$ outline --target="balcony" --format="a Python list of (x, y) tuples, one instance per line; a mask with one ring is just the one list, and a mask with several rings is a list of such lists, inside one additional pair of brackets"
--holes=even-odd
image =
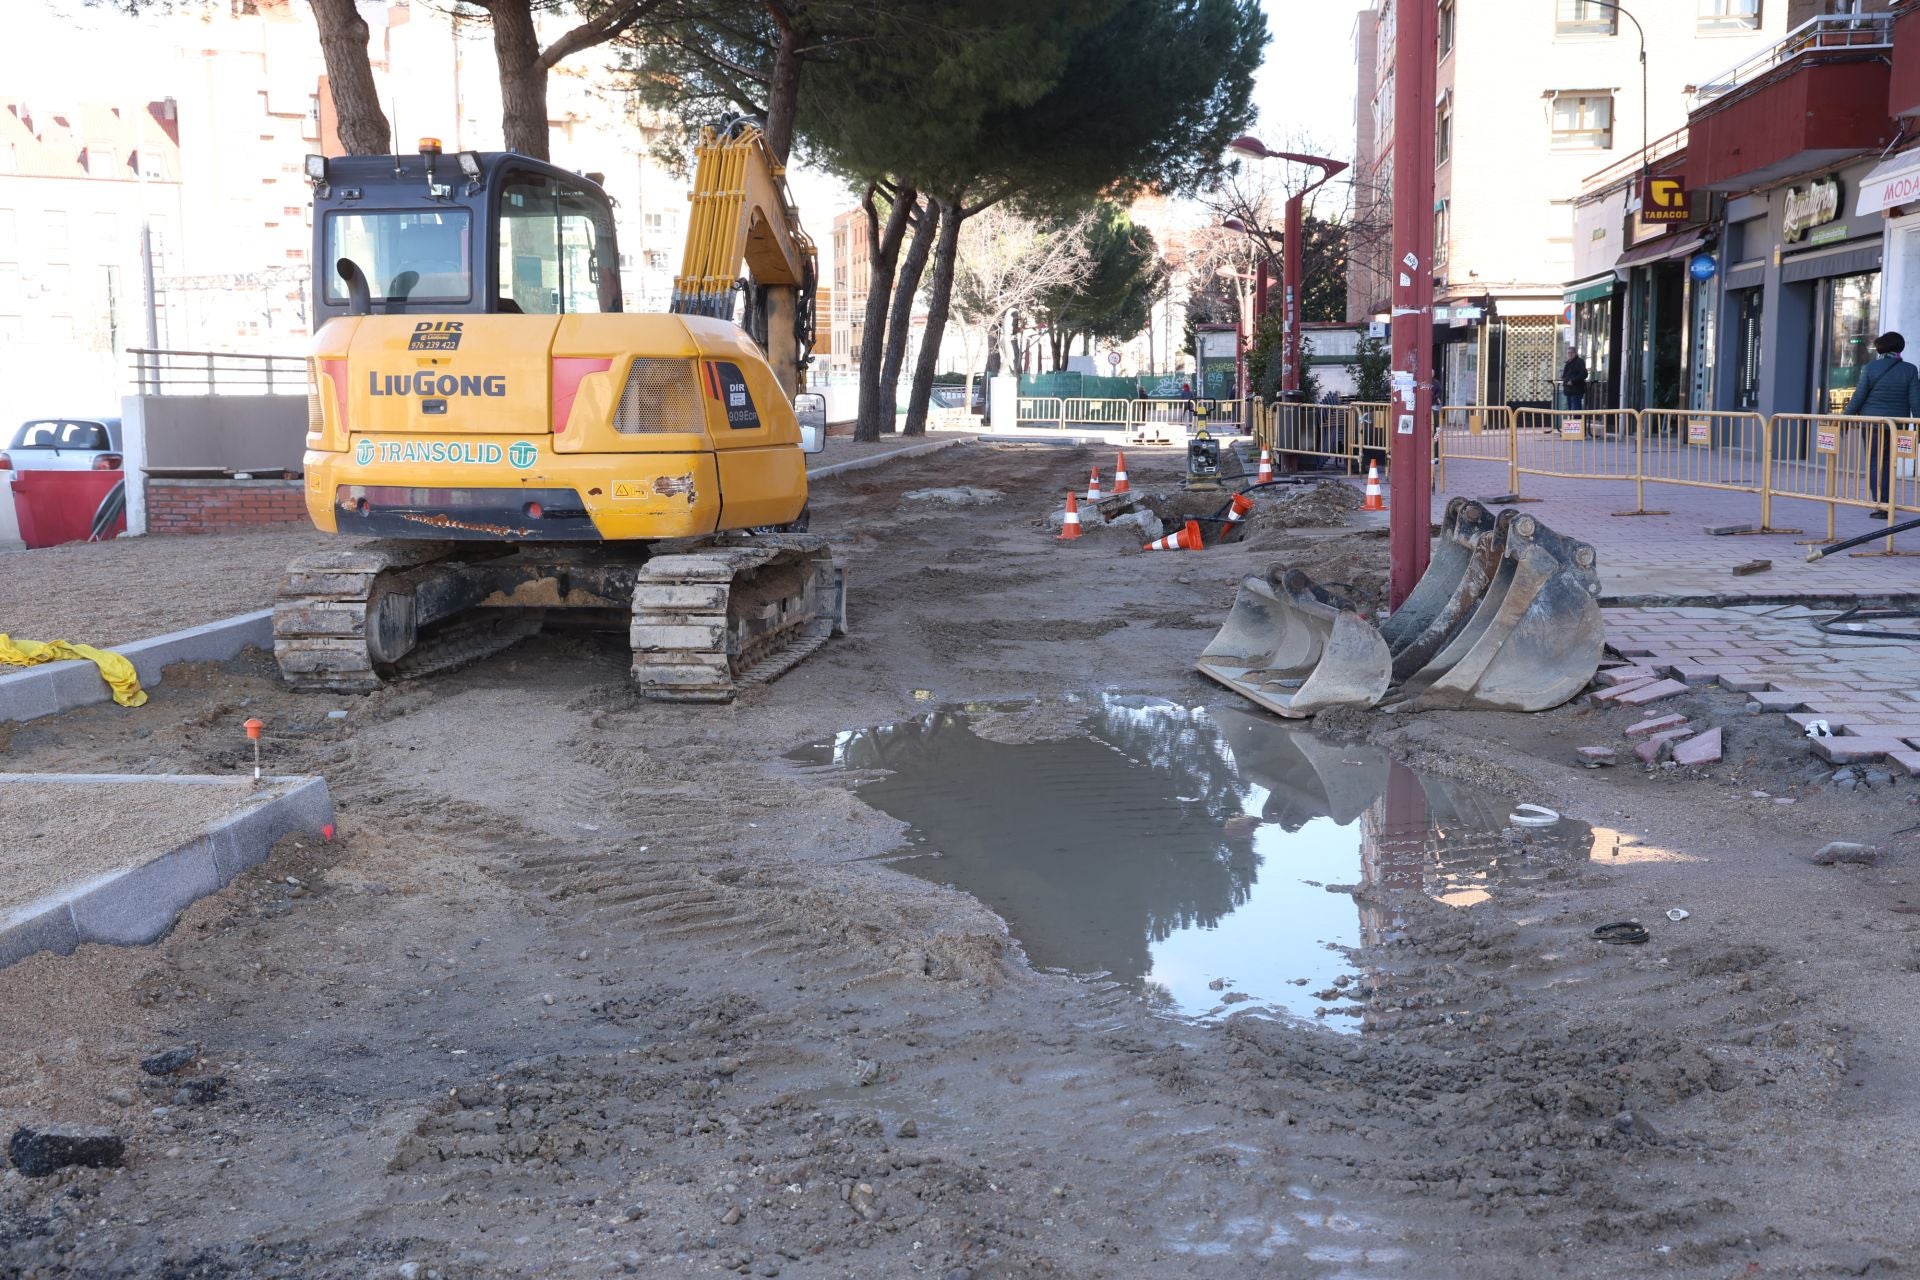
[(1802, 25), (1777, 44), (1694, 88), (1689, 126), (1688, 184), (1696, 190), (1736, 191), (1754, 188), (1885, 146), (1896, 132), (1887, 110), (1893, 43), (1893, 17), (1887, 14), (1821, 17)]
[(1893, 22), (1893, 48), (1888, 111), (1895, 117), (1920, 116), (1920, 3), (1897, 9)]

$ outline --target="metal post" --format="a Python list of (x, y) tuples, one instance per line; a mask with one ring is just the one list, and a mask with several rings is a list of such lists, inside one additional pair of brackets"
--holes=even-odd
[(1635, 469), (1636, 487), (1636, 514), (1645, 514), (1644, 497), (1644, 449), (1646, 432), (1644, 416), (1636, 411), (1633, 419), (1636, 445), (1636, 465)]
[(1393, 171), (1392, 328), (1393, 375), (1389, 460), (1393, 496), (1390, 520), (1390, 602), (1397, 609), (1425, 571), (1430, 558), (1430, 488), (1433, 379), (1431, 375), (1433, 276), (1434, 131), (1431, 116), (1436, 90), (1437, 0), (1400, 0), (1395, 54), (1396, 88)]
[(1301, 390), (1300, 294), (1303, 276), (1303, 192), (1290, 197), (1286, 203), (1283, 245), (1283, 388), (1290, 393)]

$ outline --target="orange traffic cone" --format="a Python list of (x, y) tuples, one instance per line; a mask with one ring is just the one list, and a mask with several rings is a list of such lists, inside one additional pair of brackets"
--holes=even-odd
[(1370, 463), (1363, 504), (1360, 510), (1374, 512), (1383, 512), (1388, 509), (1384, 499), (1377, 463)]
[(1091, 502), (1097, 502), (1102, 498), (1101, 483), (1097, 466), (1091, 470), (1086, 495), (1086, 499)]
[(1081, 524), (1075, 495), (1069, 491), (1066, 498), (1066, 505), (1063, 522), (1058, 540), (1068, 540), (1077, 539), (1082, 536)]
[(1197, 550), (1202, 548), (1202, 536), (1198, 521), (1189, 520), (1180, 531), (1163, 537), (1143, 545), (1143, 551), (1177, 550)]
[(1273, 473), (1270, 448), (1263, 447), (1260, 455), (1256, 479), (1256, 484), (1267, 484), (1273, 481)]
[(1125, 461), (1124, 452), (1118, 452), (1116, 461), (1114, 495), (1130, 493), (1130, 485)]
[(1233, 496), (1227, 518), (1227, 522), (1230, 527), (1243, 521), (1246, 515), (1251, 512), (1255, 504), (1253, 499), (1244, 493), (1237, 493)]

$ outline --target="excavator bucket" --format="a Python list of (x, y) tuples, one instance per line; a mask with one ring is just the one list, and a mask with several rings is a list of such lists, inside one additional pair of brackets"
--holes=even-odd
[(1441, 649), (1471, 615), (1499, 564), (1501, 541), (1493, 537), (1502, 519), (1510, 523), (1515, 514), (1510, 511), (1497, 518), (1481, 504), (1465, 497), (1449, 501), (1430, 564), (1405, 601), (1380, 626), (1393, 657), (1393, 677), (1399, 682), (1420, 669)]
[(1604, 648), (1604, 627), (1597, 599), (1599, 588), (1593, 547), (1555, 533), (1530, 516), (1519, 515), (1507, 523), (1498, 565), (1470, 619), (1423, 667), (1406, 678), (1394, 699), (1416, 709), (1482, 709), (1538, 711), (1562, 704), (1592, 680)]
[(1392, 657), (1380, 632), (1343, 597), (1315, 585), (1297, 569), (1244, 579), (1224, 627), (1199, 657), (1198, 668), (1203, 673), (1285, 718), (1306, 718), (1327, 707), (1347, 705), (1372, 706), (1388, 691)]
[(1449, 504), (1433, 561), (1402, 607), (1376, 630), (1346, 600), (1295, 571), (1270, 570), (1266, 577), (1245, 579), (1225, 625), (1199, 658), (1200, 671), (1282, 716), (1301, 718), (1333, 705), (1371, 706), (1384, 700), (1417, 708), (1541, 710), (1563, 703), (1593, 679), (1604, 645), (1594, 549), (1559, 534), (1512, 508), (1494, 515), (1479, 503), (1457, 498)]
[(1335, 743), (1250, 713), (1228, 708), (1216, 708), (1209, 713), (1224, 735), (1241, 776), (1269, 792), (1263, 817), (1295, 831), (1311, 820), (1330, 817), (1341, 826), (1352, 823), (1384, 793), (1391, 762), (1382, 749), (1365, 743)]

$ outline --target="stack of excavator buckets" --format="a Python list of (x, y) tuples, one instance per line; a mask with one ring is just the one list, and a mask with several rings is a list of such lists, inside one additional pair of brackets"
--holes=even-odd
[(1556, 533), (1531, 516), (1509, 508), (1495, 516), (1478, 502), (1458, 497), (1449, 503), (1431, 564), (1401, 607), (1378, 626), (1338, 592), (1315, 584), (1303, 573), (1278, 567), (1243, 582), (1225, 625), (1199, 657), (1200, 671), (1269, 710), (1290, 718), (1305, 718), (1330, 707), (1392, 704), (1417, 709), (1545, 710), (1565, 702), (1592, 681), (1605, 647), (1594, 548)]

